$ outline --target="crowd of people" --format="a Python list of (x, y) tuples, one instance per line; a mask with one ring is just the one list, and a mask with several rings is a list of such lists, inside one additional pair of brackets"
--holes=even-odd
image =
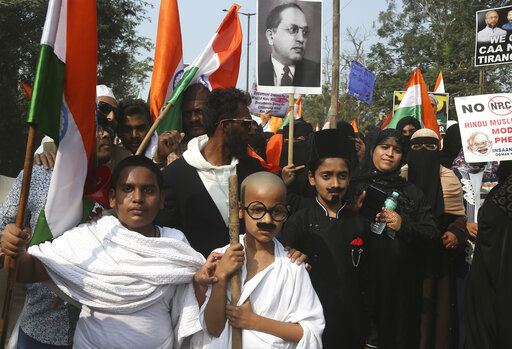
[[(97, 205), (87, 221), (51, 241), (28, 247), (31, 235), (46, 199), (55, 160), (56, 145), (47, 139), (36, 152), (28, 201), (26, 227), (18, 228), (15, 223), (23, 170), (11, 185), (0, 206), (1, 254), (18, 260), (17, 281), (26, 283), (25, 298), (14, 299), (20, 314), (13, 326), (9, 348), (231, 348), (233, 327), (242, 330), (243, 348), (301, 348), (464, 349), (507, 348), (511, 331), (507, 319), (511, 287), (507, 235), (512, 225), (512, 180), (510, 163), (466, 163), (457, 123), (448, 129), (443, 139), (412, 117), (403, 118), (394, 129), (374, 129), (365, 134), (355, 132), (350, 124), (338, 121), (337, 128), (314, 132), (309, 122), (295, 119), (293, 140), (285, 127), (281, 133), (267, 135), (249, 111), (250, 95), (235, 88), (209, 90), (199, 83), (185, 89), (182, 104), (182, 132), (173, 130), (153, 135), (144, 155), (134, 155), (151, 128), (149, 105), (140, 99), (125, 99), (118, 102), (109, 86), (97, 85), (97, 161), (113, 170), (107, 205)], [(239, 244), (229, 245), (229, 176), (238, 176), (240, 233)], [(236, 304), (231, 303), (231, 275), (241, 271), (241, 297)], [(288, 163), (288, 143), (293, 142), (293, 163)]]

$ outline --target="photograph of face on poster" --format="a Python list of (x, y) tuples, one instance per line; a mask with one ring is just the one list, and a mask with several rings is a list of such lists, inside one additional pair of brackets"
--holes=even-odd
[(257, 7), (257, 55), (258, 59), (257, 74), (258, 91), (274, 93), (321, 94), (322, 58), (322, 2), (318, 0), (302, 1), (258, 0)]
[(475, 66), (481, 66), (499, 64), (506, 64), (512, 62), (512, 6), (508, 6), (498, 8), (476, 11), (475, 61)]

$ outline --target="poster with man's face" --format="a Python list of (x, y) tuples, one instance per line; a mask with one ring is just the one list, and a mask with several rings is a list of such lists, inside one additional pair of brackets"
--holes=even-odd
[(476, 29), (475, 52), (475, 66), (480, 66), (512, 63), (512, 6), (507, 6), (503, 7), (483, 10), (476, 12)]
[[(445, 93), (433, 93), (429, 92), (429, 95), (434, 95), (435, 101), (432, 98), (430, 101), (435, 113), (439, 128), (439, 132), (442, 134), (446, 133), (448, 117), (448, 108), (449, 94)], [(405, 91), (394, 91), (394, 110), (396, 111), (405, 94)]]
[(322, 0), (306, 0), (293, 2), (280, 0), (257, 0), (257, 35), (258, 39), (257, 52), (258, 61), (257, 68), (257, 76), (258, 92), (276, 93), (320, 94), (322, 83)]

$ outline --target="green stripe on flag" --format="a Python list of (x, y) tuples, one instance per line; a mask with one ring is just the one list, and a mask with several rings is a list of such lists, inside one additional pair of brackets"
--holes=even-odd
[(54, 139), (58, 144), (60, 129), (60, 117), (64, 86), (65, 64), (55, 55), (51, 46), (42, 44), (41, 47), (33, 89), (27, 122), (37, 124), (40, 131)]
[(409, 116), (411, 116), (417, 119), (420, 123), (421, 125), (421, 105), (417, 105), (415, 106), (405, 107), (399, 108), (395, 111), (391, 121), (390, 122), (387, 126), (386, 128), (396, 128), (398, 122), (403, 118)]
[(181, 131), (182, 127), (182, 120), (181, 109), (182, 97), (183, 93), (190, 83), (195, 76), (196, 72), (198, 71), (198, 67), (192, 67), (184, 72), (183, 76), (179, 81), (172, 94), (168, 102), (163, 106), (162, 111), (170, 102), (173, 106), (166, 116), (157, 129), (157, 133), (160, 134), (166, 131), (173, 130), (177, 130)]
[[(44, 205), (40, 213), (34, 230), (34, 234), (30, 242), (30, 246), (37, 245), (46, 241), (52, 240), (53, 236), (47, 222), (45, 212), (45, 207)], [(80, 223), (85, 223), (92, 211), (95, 205), (95, 201), (85, 198), (82, 199), (83, 209), (82, 218)]]
[(279, 130), (281, 130), (288, 125), (289, 121), (289, 112), (288, 115), (284, 118), (282, 123), (280, 127), (279, 126)]

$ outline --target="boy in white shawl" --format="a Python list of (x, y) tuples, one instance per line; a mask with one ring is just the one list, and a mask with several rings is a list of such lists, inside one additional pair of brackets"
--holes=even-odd
[(95, 222), (78, 226), (50, 242), (30, 247), (27, 254), (26, 246), (30, 233), (28, 229), (19, 230), (15, 225), (8, 225), (2, 235), (2, 250), (6, 255), (17, 258), (19, 267), (17, 277), (20, 282), (52, 281), (59, 295), (71, 302), (80, 303), (82, 309), (74, 338), (73, 348), (179, 348), (190, 342), (189, 337), (197, 333), (197, 338), (202, 339), (202, 331), (199, 319), (199, 307), (195, 293), (204, 300), (205, 284), (215, 281), (210, 275), (214, 268), (212, 261), (215, 255), (210, 256), (206, 265), (203, 256), (191, 248), (183, 234), (179, 230), (154, 226), (152, 222), (163, 204), (162, 179), (161, 172), (152, 161), (142, 156), (132, 156), (122, 161), (116, 168), (112, 177), (112, 188), (109, 195), (110, 203), (116, 210), (119, 220), (112, 216), (106, 216)]
[[(321, 348), (322, 344), (321, 338), (325, 323), (321, 304), (313, 288), (305, 266), (291, 263), (287, 260), (284, 248), (275, 237), (289, 214), (286, 205), (286, 187), (280, 178), (268, 172), (258, 172), (247, 177), (241, 184), (241, 201), (239, 217), (244, 220), (247, 233), (240, 236), (240, 244), (215, 250), (215, 252), (225, 253), (217, 263), (215, 271), (217, 282), (210, 286), (207, 292), (207, 299), (201, 309), (201, 321), (204, 328), (213, 336), (210, 348), (231, 348), (231, 327), (242, 328), (243, 349), (282, 348)], [(237, 306), (229, 305), (230, 293), (230, 276), (241, 267), (242, 273), (242, 293)]]

